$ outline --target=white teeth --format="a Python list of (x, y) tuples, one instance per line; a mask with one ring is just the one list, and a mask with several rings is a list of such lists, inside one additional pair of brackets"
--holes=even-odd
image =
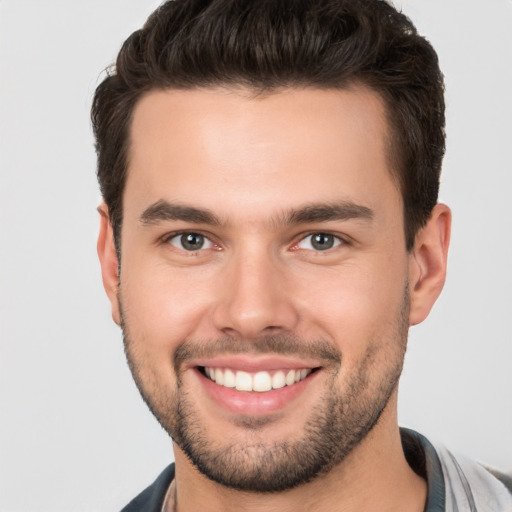
[(285, 376), (283, 371), (277, 371), (272, 378), (272, 388), (274, 389), (278, 389), (283, 387), (286, 385)]
[[(235, 386), (238, 391), (253, 391), (252, 382), (252, 378), (250, 374), (241, 370), (236, 373)], [(219, 383), (216, 378), (216, 382)]]
[(225, 387), (234, 388), (236, 385), (236, 378), (234, 372), (229, 369), (226, 369), (224, 373), (224, 379), (223, 384)]
[(252, 387), (253, 391), (261, 392), (268, 391), (272, 389), (272, 379), (269, 373), (264, 371), (262, 371), (255, 374), (253, 378)]
[(236, 371), (229, 369), (205, 367), (205, 374), (213, 381), (222, 386), (230, 388), (235, 388), (239, 391), (247, 391), (264, 392), (289, 386), (304, 379), (311, 373), (311, 369), (283, 370), (278, 370), (272, 375), (266, 371), (261, 371), (253, 374), (243, 371)]

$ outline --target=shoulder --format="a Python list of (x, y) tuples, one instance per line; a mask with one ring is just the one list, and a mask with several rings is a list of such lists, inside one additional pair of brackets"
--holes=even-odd
[(502, 482), (512, 495), (512, 474), (506, 474), (502, 472), (489, 467), (486, 467), (487, 471), (497, 478), (498, 480)]
[(512, 512), (512, 476), (487, 468), (482, 465), (463, 456), (456, 456), (444, 447), (432, 445), (427, 438), (416, 432), (402, 427), (401, 432), (403, 449), (407, 460), (414, 471), (426, 479), (428, 485), (427, 512), (435, 512), (439, 511), (450, 512), (461, 510), (474, 511)]
[(152, 484), (145, 489), (120, 511), (123, 512), (161, 512), (162, 507), (165, 497), (168, 488), (174, 478), (175, 470), (174, 463), (168, 466), (157, 478)]
[(470, 510), (490, 510), (498, 512), (512, 510), (512, 478), (500, 472), (486, 468), (480, 464), (466, 457), (453, 454), (444, 447), (438, 447), (437, 450), (443, 471), (446, 488), (446, 496), (460, 507), (462, 503)]

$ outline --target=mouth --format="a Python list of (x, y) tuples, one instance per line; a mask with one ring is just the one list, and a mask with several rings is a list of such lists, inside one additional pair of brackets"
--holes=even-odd
[(263, 370), (255, 372), (250, 372), (228, 368), (224, 368), (208, 366), (201, 366), (197, 369), (201, 374), (215, 383), (221, 386), (239, 391), (263, 393), (283, 388), (287, 386), (292, 386), (302, 381), (314, 372), (318, 371), (320, 368), (301, 368), (293, 369)]
[(305, 399), (305, 393), (310, 389), (316, 389), (314, 383), (322, 372), (322, 367), (298, 362), (293, 362), (280, 360), (252, 361), (228, 358), (202, 362), (191, 367), (199, 382), (213, 404), (230, 413), (245, 416), (266, 416), (281, 412), (288, 407), (297, 407), (299, 397)]

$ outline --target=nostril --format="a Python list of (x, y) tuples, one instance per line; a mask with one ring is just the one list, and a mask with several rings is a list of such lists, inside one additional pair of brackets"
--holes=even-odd
[(267, 333), (269, 332), (273, 333), (277, 332), (281, 332), (283, 329), (282, 327), (274, 326), (269, 326), (263, 329), (263, 331)]

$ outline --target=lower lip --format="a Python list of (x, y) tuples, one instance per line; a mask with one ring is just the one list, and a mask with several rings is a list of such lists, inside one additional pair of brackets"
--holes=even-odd
[(304, 380), (283, 388), (275, 389), (265, 392), (256, 392), (238, 391), (235, 389), (219, 385), (208, 378), (196, 368), (194, 369), (208, 395), (216, 402), (230, 412), (238, 414), (254, 416), (261, 416), (275, 413), (283, 409), (287, 405), (297, 399), (316, 378), (320, 372), (319, 370), (315, 371), (307, 376)]

